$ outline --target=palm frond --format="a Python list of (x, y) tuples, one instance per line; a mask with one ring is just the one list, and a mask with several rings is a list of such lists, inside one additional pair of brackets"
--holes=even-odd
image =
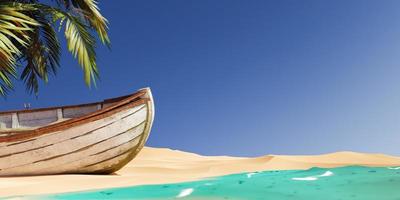
[(96, 63), (95, 43), (95, 39), (90, 33), (87, 26), (79, 20), (79, 18), (69, 15), (67, 15), (66, 23), (65, 28), (65, 35), (67, 42), (68, 49), (78, 61), (84, 71), (84, 77), (86, 84), (90, 86), (92, 82), (92, 80), (95, 85), (95, 81), (99, 76), (99, 75)]
[(35, 17), (42, 26), (38, 27), (35, 31), (34, 38), (31, 42), (30, 46), (26, 50), (23, 57), (26, 61), (26, 65), (20, 77), (25, 83), (28, 92), (38, 95), (39, 85), (39, 80), (43, 80), (46, 84), (48, 82), (48, 78), (50, 74), (56, 74), (59, 64), (61, 53), (60, 45), (55, 31), (51, 24), (47, 22), (45, 16), (41, 16), (41, 13), (36, 13)]
[(16, 76), (15, 61), (14, 57), (10, 56), (9, 57), (5, 51), (4, 53), (4, 50), (0, 48), (0, 67), (1, 65), (0, 69), (0, 95), (5, 96), (8, 92), (8, 91), (13, 89), (12, 80), (12, 78), (15, 78)]
[(17, 58), (22, 54), (21, 47), (26, 48), (30, 41), (29, 33), (33, 31), (34, 27), (40, 25), (37, 21), (22, 12), (24, 10), (12, 3), (2, 2), (0, 5), (0, 73), (0, 95), (4, 95), (13, 88), (12, 79), (16, 77), (16, 72)]
[(19, 77), (24, 81), (29, 92), (37, 94), (40, 81), (47, 82), (50, 74), (56, 74), (58, 69), (61, 52), (60, 46), (55, 28), (64, 29), (68, 49), (77, 60), (84, 72), (84, 78), (87, 85), (95, 84), (100, 75), (96, 64), (96, 39), (91, 33), (92, 29), (96, 31), (99, 37), (100, 41), (110, 47), (110, 41), (107, 32), (107, 21), (100, 13), (96, 0), (55, 0), (59, 6), (58, 8), (43, 4), (37, 3), (41, 0), (20, 0), (14, 1), (8, 0), (4, 0), (0, 2), (0, 96), (6, 94), (7, 90), (12, 89), (12, 80), (17, 74), (16, 66), (25, 65), (25, 66)]
[(101, 14), (98, 6), (98, 2), (95, 0), (58, 0), (62, 2), (63, 2), (66, 7), (69, 8), (71, 4), (77, 9), (76, 11), (83, 15), (83, 16), (89, 23), (92, 28), (95, 29), (102, 43), (110, 47), (111, 43), (107, 32), (108, 28), (108, 22), (106, 18)]
[(48, 6), (42, 5), (36, 5), (40, 10), (44, 11), (51, 16), (53, 22), (60, 21), (59, 27), (63, 27), (65, 23), (65, 29), (64, 34), (66, 38), (67, 42), (67, 46), (68, 50), (72, 53), (73, 57), (77, 59), (84, 72), (84, 79), (87, 85), (90, 87), (92, 83), (95, 85), (96, 81), (99, 77), (98, 69), (96, 63), (96, 54), (95, 50), (96, 44), (96, 40), (90, 32), (90, 27), (79, 17), (63, 11), (59, 9), (53, 8)]

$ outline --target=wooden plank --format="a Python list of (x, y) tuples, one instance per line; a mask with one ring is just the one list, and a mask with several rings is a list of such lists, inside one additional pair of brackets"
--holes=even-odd
[[(51, 170), (51, 173), (61, 173), (67, 171), (73, 171), (86, 165), (104, 160), (113, 157), (117, 155), (122, 151), (133, 148), (135, 146), (139, 143), (139, 136), (143, 133), (144, 127), (144, 123), (138, 127), (134, 129), (128, 131), (124, 134), (106, 140), (81, 151), (76, 152), (64, 155), (53, 159), (45, 160), (39, 162), (31, 163), (21, 166), (5, 169), (0, 171), (0, 175), (22, 174), (27, 175), (40, 174), (49, 173)], [(76, 163), (81, 164), (77, 166)]]
[(47, 110), (45, 111), (41, 111), (29, 113), (17, 113), (18, 117), (19, 127), (23, 128), (27, 127), (30, 128), (34, 128), (47, 125), (57, 121), (57, 110)]
[(12, 113), (12, 128), (14, 129), (19, 128), (19, 124), (18, 117), (17, 113)]
[(100, 103), (111, 103), (118, 102), (125, 99), (129, 98), (133, 96), (139, 95), (145, 93), (141, 90), (138, 91), (130, 95), (127, 95), (119, 97), (112, 98), (110, 99), (106, 99), (102, 101), (98, 102), (81, 104), (72, 105), (56, 106), (44, 108), (26, 109), (20, 110), (16, 110), (2, 111), (1, 110), (0, 115), (6, 114), (17, 113), (25, 113), (41, 111), (48, 110), (52, 110), (60, 108), (72, 108), (85, 106), (96, 105)]
[(13, 127), (12, 126), (12, 118), (11, 114), (3, 114), (5, 115), (0, 115), (0, 131), (5, 129)]
[[(137, 112), (145, 107), (145, 105), (141, 105), (114, 115), (107, 118), (91, 122), (91, 123), (84, 124), (80, 126), (74, 127), (64, 131), (55, 132), (51, 134), (47, 134), (33, 139), (29, 139), (17, 142), (9, 143), (4, 143), (0, 144), (0, 156), (6, 154), (12, 153), (22, 149), (36, 148), (41, 146), (45, 146), (49, 144), (58, 143), (65, 140), (79, 136), (91, 131), (98, 129), (102, 127), (107, 126), (116, 121), (133, 114)], [(8, 146), (8, 149), (3, 147)], [(18, 146), (14, 145), (18, 143)]]
[[(127, 109), (146, 103), (150, 99), (141, 98), (147, 91), (139, 91), (131, 96), (111, 106), (84, 116), (72, 119), (58, 123), (49, 125), (49, 126), (39, 128), (32, 130), (22, 131), (18, 131), (18, 134), (11, 134), (16, 131), (9, 131), (10, 136), (0, 138), (0, 142), (9, 142), (21, 140), (26, 139), (37, 136), (46, 134), (57, 131), (61, 131), (71, 127), (76, 126), (96, 120), (98, 120), (109, 116)], [(6, 131), (2, 133), (7, 133)]]
[(57, 118), (58, 120), (62, 120), (64, 118), (63, 115), (63, 109), (62, 108), (58, 108), (57, 111)]
[[(110, 100), (106, 100), (101, 103), (85, 104), (89, 107), (93, 105), (94, 109), (86, 111), (70, 109), (76, 116), (85, 115), (63, 122), (58, 122), (44, 127), (26, 131), (2, 131), (0, 139), (0, 176), (46, 174), (71, 173), (110, 173), (119, 169), (136, 156), (143, 146), (149, 136), (154, 118), (154, 104), (150, 89), (145, 88), (134, 94)], [(65, 108), (75, 108), (73, 107), (61, 107), (50, 109), (38, 109), (34, 111), (22, 112), (26, 121), (33, 117), (37, 122), (28, 123), (34, 124), (49, 123), (45, 120), (59, 120), (65, 118)], [(17, 111), (16, 117), (11, 115), (10, 124), (14, 127), (21, 127)], [(37, 113), (53, 112), (54, 110), (54, 115), (49, 116)], [(111, 104), (108, 108), (102, 104)], [(0, 113), (1, 117), (9, 114)]]
[(136, 113), (132, 116), (124, 119), (123, 120), (119, 120), (115, 123), (98, 130), (97, 130), (90, 134), (77, 138), (63, 141), (58, 143), (52, 144), (48, 146), (30, 151), (24, 152), (1, 158), (0, 159), (0, 169), (4, 169), (18, 166), (26, 164), (32, 163), (39, 160), (48, 158), (63, 154), (74, 151), (79, 149), (84, 148), (89, 145), (97, 143), (102, 140), (105, 140), (114, 136), (122, 132), (124, 132), (137, 125), (143, 122), (146, 118), (147, 114), (147, 110), (144, 109)]
[(102, 162), (95, 165), (91, 165), (84, 168), (79, 169), (78, 173), (107, 173), (110, 171), (114, 171), (115, 165), (119, 165), (117, 164), (120, 163), (126, 160), (131, 156), (132, 152), (133, 151), (128, 150), (115, 157), (105, 160)]

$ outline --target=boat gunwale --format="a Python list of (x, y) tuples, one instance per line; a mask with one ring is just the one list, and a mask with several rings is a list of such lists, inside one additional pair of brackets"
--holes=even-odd
[[(122, 111), (145, 103), (153, 99), (141, 97), (147, 94), (149, 89), (142, 89), (132, 94), (102, 101), (104, 102), (116, 102), (116, 104), (87, 114), (82, 116), (57, 123), (29, 130), (13, 130), (1, 132), (1, 134), (11, 134), (6, 136), (0, 137), (0, 142), (12, 142), (19, 141), (47, 134), (48, 133), (60, 131), (67, 129), (71, 127), (76, 126), (98, 120), (110, 116), (114, 114)], [(47, 110), (51, 109), (71, 107), (79, 107), (87, 105), (98, 104), (101, 102), (96, 103), (83, 104), (72, 106), (63, 106), (59, 107), (45, 108), (35, 109), (35, 111)], [(14, 135), (11, 133), (18, 133)]]
[(100, 104), (111, 103), (121, 101), (119, 100), (127, 98), (139, 92), (141, 91), (139, 91), (133, 94), (118, 97), (102, 100), (104, 101), (101, 101), (89, 103), (78, 104), (61, 106), (55, 106), (40, 108), (28, 109), (14, 110), (0, 111), (0, 115), (4, 115), (16, 113), (28, 113), (44, 111), (60, 109), (73, 108), (83, 107), (88, 106), (92, 106)]

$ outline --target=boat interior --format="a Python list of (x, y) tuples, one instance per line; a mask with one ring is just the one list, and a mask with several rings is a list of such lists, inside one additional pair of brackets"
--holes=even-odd
[(117, 103), (128, 96), (125, 96), (112, 99), (108, 99), (101, 102), (86, 104), (67, 106), (47, 108), (32, 109), (28, 109), (13, 111), (0, 112), (0, 132), (6, 132), (11, 130), (15, 131), (20, 130), (29, 130), (38, 128), (46, 126), (68, 120), (68, 119), (77, 118), (111, 106)]

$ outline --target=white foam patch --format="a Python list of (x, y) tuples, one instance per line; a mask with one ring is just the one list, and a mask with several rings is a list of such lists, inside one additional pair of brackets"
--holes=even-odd
[(400, 168), (400, 167), (388, 167), (388, 169), (395, 170), (399, 170)]
[(309, 181), (314, 181), (319, 179), (315, 177), (305, 177), (303, 178), (292, 178), (292, 180)]
[(326, 177), (334, 175), (334, 173), (330, 171), (327, 171), (323, 174), (318, 176), (321, 177)]
[(252, 172), (254, 173), (249, 173), (247, 174), (247, 178), (250, 178), (254, 175), (258, 173)]
[(204, 185), (208, 186), (215, 185), (213, 183), (205, 183)]
[(292, 178), (292, 180), (308, 181), (313, 181), (318, 180), (319, 177), (326, 177), (333, 176), (334, 174), (334, 173), (330, 171), (326, 171), (326, 172), (320, 175), (313, 176), (300, 178)]
[(193, 193), (194, 189), (192, 188), (187, 188), (189, 189), (184, 189), (180, 192), (178, 196), (175, 197), (180, 198), (188, 196)]

